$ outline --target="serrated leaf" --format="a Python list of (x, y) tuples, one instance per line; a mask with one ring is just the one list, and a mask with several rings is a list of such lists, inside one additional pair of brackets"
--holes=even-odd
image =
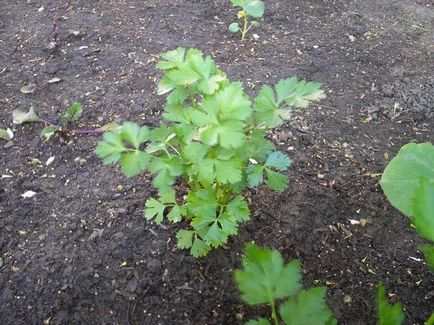
[(179, 205), (174, 205), (170, 212), (168, 213), (167, 217), (169, 221), (176, 223), (180, 222), (182, 219), (182, 207), (178, 206)]
[(333, 317), (331, 312), (325, 302), (326, 287), (319, 287), (315, 288), (312, 288), (306, 291), (302, 290), (296, 299), (291, 299), (282, 304), (279, 310), (280, 314), (286, 325), (292, 325), (313, 324), (324, 325), (331, 324)]
[(210, 246), (215, 248), (218, 247), (227, 242), (228, 234), (219, 226), (218, 222), (213, 222), (206, 233), (203, 238), (205, 240), (206, 244)]
[(261, 165), (256, 164), (254, 165), (249, 165), (247, 169), (247, 176), (248, 182), (250, 187), (254, 187), (258, 186), (263, 183), (263, 175), (264, 167)]
[(252, 305), (268, 303), (272, 300), (294, 296), (301, 288), (301, 270), (299, 262), (295, 260), (285, 265), (279, 252), (261, 248), (253, 244), (249, 244), (246, 249), (246, 257), (242, 259), (243, 270), (235, 270), (235, 278), (243, 300)]
[(269, 188), (276, 191), (283, 192), (287, 187), (289, 182), (288, 177), (288, 176), (275, 172), (268, 168), (265, 168), (265, 172), (267, 176), (267, 184)]
[(136, 149), (140, 149), (138, 148), (149, 139), (149, 129), (145, 126), (140, 127), (140, 126), (134, 123), (128, 122), (126, 122), (122, 125), (121, 132), (122, 139), (126, 141), (130, 144)]
[(50, 125), (45, 127), (41, 130), (41, 135), (46, 139), (44, 140), (49, 140), (56, 132), (61, 130), (61, 127), (59, 126), (54, 125)]
[(229, 28), (228, 28), (231, 33), (235, 33), (239, 31), (240, 29), (238, 23), (235, 22), (235, 23), (230, 24)]
[(184, 147), (184, 153), (185, 157), (188, 161), (192, 163), (199, 162), (204, 158), (208, 150), (208, 147), (201, 143), (196, 142), (192, 142)]
[(170, 69), (174, 68), (183, 63), (185, 55), (185, 49), (180, 47), (176, 48), (178, 49), (168, 51), (163, 53), (160, 55), (163, 60), (161, 60), (157, 63), (156, 67), (163, 70)]
[(378, 306), (377, 317), (377, 325), (399, 325), (403, 323), (405, 318), (405, 315), (402, 309), (402, 306), (399, 302), (391, 306), (388, 302), (384, 285), (381, 282), (377, 290), (377, 302)]
[(157, 224), (161, 224), (162, 220), (163, 222), (164, 212), (166, 206), (159, 201), (153, 198), (151, 198), (146, 201), (145, 208), (145, 218), (148, 220), (155, 218), (156, 225)]
[(0, 129), (0, 138), (8, 141), (12, 139), (14, 136), (13, 131), (9, 128), (5, 129)]
[(189, 211), (194, 215), (205, 218), (211, 218), (211, 220), (216, 219), (216, 212), (218, 204), (215, 192), (212, 190), (203, 189), (198, 191), (189, 193), (188, 198), (189, 205), (188, 206)]
[(228, 235), (236, 235), (238, 231), (238, 223), (234, 216), (230, 214), (227, 213), (223, 213), (218, 219), (218, 221), (223, 231)]
[(123, 141), (120, 133), (112, 132), (105, 132), (103, 135), (103, 140), (99, 142), (97, 146), (94, 151), (99, 158), (103, 160), (103, 164), (108, 165), (106, 164), (111, 164), (117, 162), (121, 157), (121, 155), (126, 149), (123, 144)]
[(192, 247), (193, 237), (194, 232), (193, 231), (185, 230), (179, 230), (176, 235), (177, 240), (178, 239), (177, 243), (177, 247), (180, 249), (187, 249), (191, 247)]
[(77, 102), (75, 102), (65, 111), (64, 116), (63, 114), (65, 120), (69, 122), (77, 121), (82, 115), (83, 110), (81, 104)]
[(137, 175), (144, 170), (149, 163), (151, 156), (147, 153), (139, 150), (135, 150), (137, 151), (124, 153), (121, 157), (119, 162), (123, 173), (128, 177), (136, 176)]
[(279, 151), (277, 151), (270, 154), (265, 164), (265, 166), (274, 168), (281, 171), (287, 170), (287, 168), (291, 165), (292, 161), (288, 156)]
[(423, 324), (425, 325), (434, 325), (434, 311), (430, 316), (428, 320)]
[(214, 162), (215, 169), (215, 173), (217, 181), (224, 184), (231, 183), (238, 183), (241, 179), (242, 175), (241, 166), (242, 168), (241, 162), (237, 159), (223, 160), (215, 159)]
[(242, 196), (238, 195), (228, 204), (226, 208), (226, 212), (234, 217), (237, 222), (248, 221), (250, 218), (250, 213), (249, 208), (247, 203)]
[(410, 217), (414, 215), (414, 211), (413, 202), (416, 196), (417, 190), (422, 179), (428, 184), (434, 184), (434, 146), (429, 143), (417, 144), (411, 143), (402, 147), (396, 157), (393, 158), (385, 169), (381, 178), (380, 184), (390, 203), (396, 208), (406, 215)]
[(202, 257), (208, 254), (210, 247), (202, 240), (198, 238), (195, 238), (192, 245), (190, 252), (193, 257)]
[(200, 138), (202, 142), (208, 145), (213, 146), (220, 144), (222, 147), (230, 149), (231, 148), (238, 148), (242, 146), (245, 142), (245, 136), (243, 128), (243, 124), (238, 121), (233, 120), (227, 121), (219, 125), (211, 126), (203, 131)]
[(12, 114), (13, 114), (13, 123), (16, 124), (21, 124), (25, 123), (32, 122), (40, 121), (41, 119), (36, 113), (33, 108), (34, 107), (31, 107), (28, 112), (24, 112), (19, 109), (14, 110)]

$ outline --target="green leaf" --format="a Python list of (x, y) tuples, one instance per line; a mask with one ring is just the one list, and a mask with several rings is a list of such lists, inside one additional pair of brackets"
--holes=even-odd
[(206, 233), (203, 238), (205, 240), (206, 244), (210, 246), (215, 248), (218, 247), (227, 242), (228, 234), (228, 233), (223, 230), (219, 225), (217, 222), (213, 222)]
[(12, 130), (9, 128), (5, 129), (0, 129), (0, 138), (8, 141), (12, 139), (14, 135)]
[(257, 28), (261, 27), (260, 26), (260, 23), (257, 21), (251, 21), (251, 23), (252, 27)]
[(166, 157), (154, 157), (151, 162), (149, 166), (149, 171), (157, 174), (153, 181), (153, 185), (161, 191), (163, 191), (173, 184), (176, 177), (182, 175), (183, 171), (183, 167), (181, 159), (177, 156), (170, 157), (164, 156)]
[(268, 320), (263, 318), (259, 318), (258, 320), (250, 320), (244, 325), (271, 325), (271, 324)]
[(190, 252), (193, 257), (202, 257), (208, 254), (210, 247), (202, 240), (198, 238), (195, 238), (192, 245)]
[(380, 182), (381, 187), (392, 205), (406, 215), (412, 217), (414, 214), (414, 208), (413, 203), (420, 185), (421, 180), (424, 180), (429, 187), (434, 183), (434, 146), (429, 143), (417, 144), (411, 143), (402, 147), (396, 157), (394, 157), (385, 169)]
[(258, 186), (263, 183), (263, 175), (264, 167), (261, 165), (257, 164), (253, 164), (248, 166), (247, 171), (247, 175), (248, 182), (250, 187), (254, 187)]
[(182, 207), (178, 205), (174, 205), (170, 212), (168, 213), (167, 217), (169, 221), (176, 223), (181, 221), (182, 219), (183, 211)]
[(399, 302), (391, 306), (388, 302), (384, 285), (381, 282), (377, 290), (377, 302), (378, 306), (377, 317), (377, 325), (399, 325), (403, 323), (405, 318), (405, 315), (402, 309), (402, 306)]
[(163, 220), (164, 215), (164, 211), (166, 207), (166, 206), (159, 201), (153, 198), (151, 198), (146, 201), (145, 208), (146, 206), (145, 213), (145, 218), (148, 220), (155, 218), (155, 222), (160, 225)]
[(121, 131), (121, 135), (123, 140), (128, 142), (130, 144), (136, 149), (139, 149), (140, 146), (149, 139), (149, 131), (147, 127), (145, 126), (141, 127), (134, 123), (129, 122), (125, 122), (122, 126)]
[(237, 222), (248, 221), (250, 218), (250, 213), (248, 205), (242, 196), (238, 195), (228, 204), (226, 208), (226, 212), (234, 217)]
[(420, 186), (416, 190), (415, 197), (413, 203), (413, 208), (414, 214), (412, 220), (412, 222), (415, 226), (421, 235), (428, 240), (434, 242), (434, 183), (428, 185), (427, 182), (422, 179)]
[(291, 299), (282, 304), (279, 311), (282, 318), (287, 325), (296, 325), (313, 324), (324, 325), (333, 323), (337, 323), (333, 319), (332, 313), (327, 306), (325, 301), (326, 287), (318, 287), (316, 288), (312, 288), (306, 291), (302, 290), (296, 299)]
[(281, 80), (275, 87), (277, 95), (277, 101), (279, 105), (285, 101), (287, 105), (302, 108), (307, 107), (310, 101), (314, 101), (322, 99), (326, 97), (324, 91), (320, 89), (322, 83), (314, 82), (307, 82), (303, 80), (298, 80), (296, 76), (288, 79)]
[(123, 141), (120, 133), (112, 132), (105, 132), (103, 135), (103, 140), (99, 142), (95, 150), (96, 155), (102, 160), (105, 165), (117, 162), (121, 157), (122, 154), (126, 149), (123, 144)]
[(176, 67), (183, 63), (185, 55), (185, 49), (180, 47), (177, 48), (177, 49), (165, 52), (160, 55), (162, 59), (157, 63), (156, 67), (163, 70), (175, 68)]
[(425, 261), (427, 265), (432, 272), (434, 272), (434, 247), (433, 245), (425, 244), (420, 247), (425, 256)]
[(41, 119), (36, 113), (33, 108), (34, 107), (31, 107), (28, 112), (24, 112), (19, 109), (14, 110), (12, 114), (13, 116), (13, 123), (18, 124), (22, 124), (32, 122), (41, 121)]
[(272, 300), (294, 296), (301, 288), (301, 270), (299, 262), (296, 260), (284, 265), (282, 257), (279, 252), (261, 248), (255, 245), (249, 244), (246, 249), (246, 256), (242, 262), (244, 270), (235, 270), (235, 278), (243, 300), (251, 305), (271, 303), (270, 299)]
[(288, 181), (288, 176), (275, 172), (268, 168), (264, 168), (267, 176), (267, 184), (270, 189), (277, 191), (282, 192), (287, 188), (289, 180)]
[(177, 233), (176, 238), (178, 239), (177, 246), (180, 249), (187, 249), (191, 247), (192, 247), (192, 243), (194, 231), (184, 230), (179, 230)]
[(196, 142), (192, 142), (184, 147), (184, 153), (185, 157), (189, 162), (194, 163), (200, 162), (205, 156), (208, 150), (208, 147), (201, 143)]
[(194, 215), (199, 216), (205, 218), (211, 218), (212, 220), (216, 218), (216, 212), (218, 204), (216, 196), (214, 190), (209, 190), (203, 189), (198, 191), (189, 193), (187, 198), (189, 203), (188, 208), (190, 212)]
[(145, 169), (149, 162), (151, 157), (148, 153), (138, 150), (132, 152), (128, 152), (122, 155), (120, 159), (120, 165), (123, 173), (128, 177), (136, 176)]
[(224, 160), (215, 159), (214, 161), (215, 169), (215, 173), (217, 181), (224, 184), (231, 183), (236, 183), (241, 181), (242, 174), (241, 167), (242, 169), (241, 161), (236, 159)]
[(62, 128), (59, 126), (54, 125), (50, 125), (45, 127), (41, 130), (41, 135), (46, 139), (44, 140), (49, 140), (57, 131), (61, 131)]
[(428, 320), (423, 324), (425, 325), (434, 325), (434, 311), (430, 316)]
[(229, 30), (231, 33), (235, 33), (239, 31), (240, 30), (239, 27), (238, 23), (235, 22), (235, 23), (230, 24), (229, 29)]
[(242, 146), (245, 142), (245, 136), (243, 128), (243, 124), (238, 121), (233, 120), (224, 122), (220, 125), (211, 126), (203, 130), (200, 138), (202, 142), (210, 146), (214, 146), (218, 144), (225, 148), (238, 148)]
[(292, 161), (288, 156), (279, 151), (277, 151), (270, 154), (265, 164), (265, 166), (274, 168), (281, 171), (287, 170), (287, 168), (291, 165)]
[(228, 235), (236, 235), (238, 231), (238, 222), (233, 215), (227, 213), (223, 213), (218, 219), (218, 221), (223, 231)]
[(246, 11), (249, 16), (257, 18), (261, 18), (263, 16), (265, 8), (264, 2), (260, 0), (244, 0), (244, 2), (242, 8)]
[(74, 102), (65, 112), (63, 116), (66, 121), (71, 122), (79, 120), (79, 119), (82, 115), (83, 110), (81, 104), (77, 102)]

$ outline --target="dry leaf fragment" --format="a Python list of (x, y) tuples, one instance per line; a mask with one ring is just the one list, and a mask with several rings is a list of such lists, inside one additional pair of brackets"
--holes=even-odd
[(21, 195), (24, 198), (31, 198), (35, 195), (37, 194), (37, 193), (31, 190), (29, 190), (25, 192)]

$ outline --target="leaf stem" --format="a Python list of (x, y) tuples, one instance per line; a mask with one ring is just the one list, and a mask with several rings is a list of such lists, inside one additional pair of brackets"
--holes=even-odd
[(247, 15), (243, 17), (243, 19), (244, 21), (242, 34), (241, 41), (244, 41), (245, 37), (246, 34), (249, 29), (248, 26), (248, 19)]
[(276, 310), (274, 299), (271, 298), (270, 302), (272, 311), (271, 317), (273, 320), (275, 325), (278, 325), (279, 324), (278, 321)]

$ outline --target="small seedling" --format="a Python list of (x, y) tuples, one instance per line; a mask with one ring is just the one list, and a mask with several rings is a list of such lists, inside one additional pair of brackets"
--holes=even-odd
[[(327, 287), (317, 287), (303, 290), (301, 282), (302, 274), (302, 270), (298, 260), (294, 260), (285, 265), (281, 254), (277, 251), (268, 249), (264, 249), (252, 244), (248, 244), (246, 250), (246, 255), (242, 261), (243, 269), (239, 269), (235, 271), (235, 279), (242, 298), (246, 303), (252, 306), (268, 304), (271, 310), (271, 319), (274, 325), (278, 325), (281, 317), (285, 325), (306, 324), (328, 325), (337, 324), (325, 301)], [(269, 319), (264, 318), (260, 318), (257, 320), (251, 320), (246, 324), (253, 325), (270, 325)], [(285, 299), (280, 306), (278, 316), (276, 303)]]
[(146, 170), (154, 174), (153, 184), (158, 190), (160, 199), (148, 198), (145, 207), (145, 217), (159, 224), (166, 218), (171, 222), (189, 221), (188, 228), (177, 231), (178, 248), (188, 249), (194, 257), (204, 256), (212, 249), (226, 244), (230, 235), (237, 234), (239, 225), (250, 218), (248, 203), (242, 194), (248, 186), (253, 187), (265, 184), (273, 190), (283, 192), (289, 181), (286, 172), (292, 161), (282, 152), (274, 150), (274, 144), (267, 139), (267, 130), (280, 125), (290, 118), (292, 107), (306, 107), (309, 101), (317, 100), (325, 97), (319, 83), (301, 81), (294, 77), (282, 80), (273, 88), (264, 85), (252, 104), (240, 82), (230, 82), (210, 57), (204, 57), (200, 50), (179, 48), (162, 54), (157, 66), (165, 72), (158, 86), (159, 95), (169, 93), (163, 115), (167, 122), (154, 129), (128, 122), (124, 123), (118, 131), (105, 133), (95, 151), (105, 164), (120, 163), (121, 169), (126, 176), (134, 176)]
[(1, 139), (9, 141), (14, 137), (14, 133), (13, 132), (10, 128), (4, 129), (0, 128), (0, 139)]
[(59, 135), (62, 140), (69, 136), (79, 134), (98, 134), (117, 127), (117, 124), (109, 124), (103, 127), (91, 130), (87, 130), (73, 129), (73, 128), (80, 118), (83, 112), (81, 104), (75, 101), (60, 117), (60, 123), (54, 123), (48, 120), (41, 118), (34, 110), (32, 106), (28, 112), (24, 112), (19, 109), (13, 110), (13, 123), (18, 124), (23, 124), (33, 122), (43, 123), (46, 126), (41, 130), (41, 135), (45, 140), (49, 140), (54, 134)]
[[(380, 182), (381, 187), (392, 205), (410, 218), (412, 223), (416, 228), (421, 236), (432, 243), (434, 243), (434, 146), (430, 143), (419, 144), (411, 143), (402, 147), (397, 156), (393, 158), (385, 169)], [(427, 264), (434, 273), (434, 244), (424, 244), (421, 248), (425, 255)]]
[(229, 31), (233, 33), (241, 33), (241, 41), (244, 41), (246, 35), (248, 31), (252, 28), (260, 28), (260, 23), (255, 20), (250, 20), (251, 17), (259, 19), (263, 16), (265, 8), (264, 2), (260, 0), (231, 0), (234, 7), (239, 7), (242, 9), (237, 14), (238, 19), (242, 21), (241, 25), (237, 22), (232, 23), (229, 27)]

